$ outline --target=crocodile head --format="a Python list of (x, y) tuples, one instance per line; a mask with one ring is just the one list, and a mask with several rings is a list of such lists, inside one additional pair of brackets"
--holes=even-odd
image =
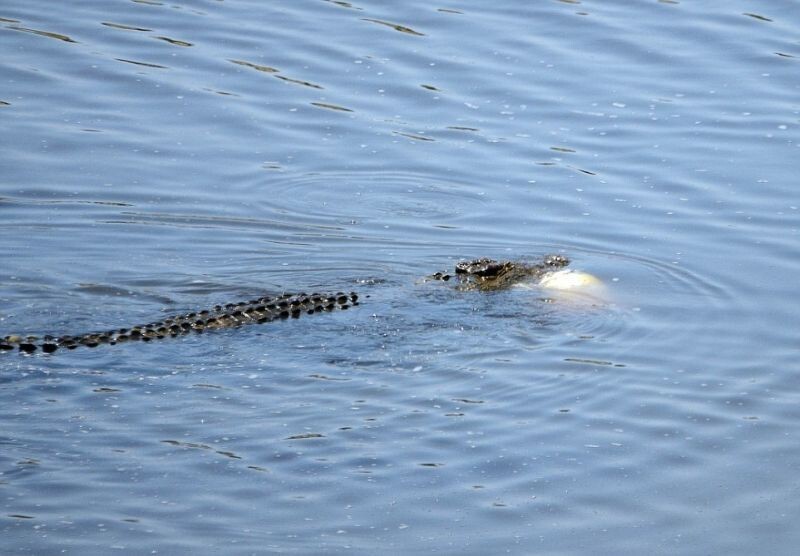
[(462, 261), (456, 264), (455, 271), (456, 275), (465, 275), (484, 278), (491, 278), (496, 277), (513, 268), (514, 264), (508, 261), (497, 261), (486, 258), (483, 258), (470, 261)]
[[(567, 266), (570, 262), (568, 258), (562, 255), (555, 254), (546, 256), (539, 262), (534, 264), (522, 262), (506, 261), (501, 261), (485, 258), (458, 262), (455, 267), (455, 276), (458, 282), (457, 289), (468, 290), (494, 290), (507, 288), (526, 279), (539, 278), (554, 270)], [(429, 277), (436, 280), (449, 280), (451, 275), (439, 272)]]

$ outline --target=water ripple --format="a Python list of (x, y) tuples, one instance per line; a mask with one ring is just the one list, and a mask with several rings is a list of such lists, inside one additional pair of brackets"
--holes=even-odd
[[(364, 302), (341, 313), (143, 344), (33, 356), (10, 353), (0, 358), (0, 536), (19, 553), (165, 552), (316, 553), (793, 553), (800, 540), (790, 516), (797, 515), (797, 340), (798, 211), (793, 160), (797, 160), (797, 10), (756, 8), (749, 2), (482, 2), (460, 9), (417, 1), (200, 2), (141, 0), (63, 3), (3, 0), (0, 37), (5, 47), (0, 160), (0, 329), (11, 332), (82, 331), (120, 326), (282, 290), (357, 290)], [(560, 294), (531, 285), (497, 292), (464, 292), (424, 277), (470, 257), (529, 260), (555, 251), (604, 282), (602, 291)]]

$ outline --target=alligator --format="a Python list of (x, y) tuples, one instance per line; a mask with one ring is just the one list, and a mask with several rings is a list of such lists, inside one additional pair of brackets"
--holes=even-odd
[[(215, 306), (209, 309), (172, 316), (164, 319), (133, 327), (73, 335), (52, 336), (8, 335), (0, 338), (0, 353), (16, 350), (29, 354), (40, 350), (45, 353), (53, 353), (61, 349), (73, 350), (81, 346), (96, 347), (102, 344), (115, 344), (134, 341), (144, 342), (187, 334), (298, 317), (304, 314), (342, 310), (359, 304), (359, 294), (338, 292), (334, 294), (306, 293), (286, 294)], [(429, 276), (425, 280), (449, 281), (453, 278), (458, 290), (490, 291), (508, 288), (524, 280), (541, 279), (556, 270), (568, 266), (569, 259), (561, 255), (547, 255), (539, 262), (534, 264), (517, 261), (500, 261), (484, 258), (460, 262), (455, 265), (454, 274), (439, 272)]]
[[(547, 255), (538, 263), (533, 264), (517, 261), (498, 261), (491, 259), (483, 258), (467, 261), (462, 261), (456, 264), (454, 276), (459, 290), (472, 290), (487, 291), (505, 289), (523, 281), (542, 278), (558, 269), (568, 266), (570, 262), (568, 258), (562, 255)], [(453, 276), (447, 273), (438, 272), (427, 278), (434, 280), (449, 281)]]

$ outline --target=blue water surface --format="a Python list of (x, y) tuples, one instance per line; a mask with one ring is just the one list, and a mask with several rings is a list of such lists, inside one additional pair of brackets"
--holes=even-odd
[[(171, 339), (29, 356), (0, 352), (0, 551), (4, 554), (794, 554), (800, 540), (798, 333), (800, 100), (800, 13), (795, 2), (566, 1), (473, 3), (408, 1), (92, 0), (77, 3), (6, 0), (0, 9), (0, 334), (72, 334), (137, 324), (226, 302), (287, 291), (358, 291), (362, 302), (350, 310)], [(589, 297), (555, 295), (534, 286), (492, 292), (463, 291), (422, 278), (470, 257), (534, 260), (545, 253), (561, 253), (604, 282), (604, 290)]]

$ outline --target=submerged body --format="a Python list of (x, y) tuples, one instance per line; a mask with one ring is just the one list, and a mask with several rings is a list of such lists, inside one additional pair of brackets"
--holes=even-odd
[(248, 324), (264, 323), (279, 319), (296, 318), (301, 315), (347, 308), (358, 303), (358, 295), (353, 292), (347, 294), (339, 292), (333, 295), (313, 293), (287, 294), (275, 297), (264, 297), (244, 302), (216, 306), (210, 309), (174, 316), (146, 324), (100, 332), (87, 333), (75, 336), (29, 336), (13, 335), (0, 338), (0, 351), (10, 351), (16, 349), (30, 354), (40, 349), (46, 353), (51, 353), (61, 349), (74, 349), (80, 346), (95, 347), (101, 344), (114, 344), (132, 341), (148, 341), (208, 330), (237, 327)]
[[(41, 350), (50, 353), (63, 349), (74, 349), (80, 346), (95, 347), (101, 344), (114, 344), (132, 341), (148, 341), (210, 330), (236, 327), (327, 311), (358, 305), (358, 296), (354, 291), (347, 294), (341, 292), (334, 294), (285, 294), (275, 297), (264, 297), (248, 301), (215, 306), (210, 309), (174, 316), (146, 324), (100, 332), (57, 336), (34, 336), (12, 335), (0, 337), (0, 352), (18, 350), (28, 354)], [(439, 272), (427, 278), (434, 280), (447, 281), (454, 277), (457, 289), (485, 291), (497, 290), (536, 281), (540, 287), (554, 289), (572, 289), (600, 283), (592, 275), (564, 269), (569, 265), (569, 259), (561, 255), (549, 255), (534, 263), (515, 261), (500, 261), (484, 258), (456, 263), (454, 275)]]

